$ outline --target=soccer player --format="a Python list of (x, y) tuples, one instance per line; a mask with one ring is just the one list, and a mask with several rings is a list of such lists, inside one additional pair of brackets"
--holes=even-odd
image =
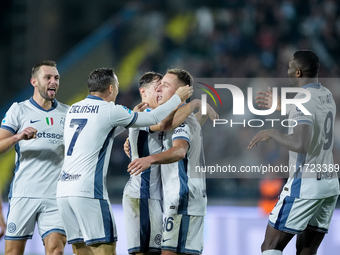
[[(162, 213), (162, 188), (160, 172), (160, 165), (151, 165), (151, 167), (138, 176), (132, 175), (126, 185), (123, 195), (123, 203), (125, 219), (125, 224), (128, 246), (128, 250), (130, 254), (160, 254), (161, 250), (162, 224), (163, 220)], [(125, 147), (129, 156), (131, 150), (131, 160), (159, 153), (162, 151), (162, 142), (163, 132), (158, 131), (168, 129), (172, 129), (180, 125), (189, 115), (194, 110), (200, 106), (200, 100), (196, 99), (190, 103), (175, 110), (164, 120), (160, 124), (145, 128), (129, 128), (129, 140), (126, 141)], [(139, 78), (139, 90), (141, 95), (142, 101), (148, 103), (149, 107), (144, 111), (151, 111), (158, 106), (157, 98), (158, 98), (157, 88), (161, 83), (162, 75), (154, 72), (147, 72)], [(202, 123), (208, 116), (212, 118), (218, 118), (216, 112), (208, 105), (208, 115), (203, 117), (198, 112), (197, 116)], [(129, 141), (131, 146), (130, 151)]]
[[(339, 193), (339, 183), (334, 168), (332, 151), (334, 142), (334, 123), (336, 112), (336, 106), (331, 92), (318, 82), (319, 59), (314, 52), (307, 50), (300, 50), (295, 52), (289, 63), (288, 75), (293, 86), (307, 89), (311, 94), (311, 99), (303, 105), (312, 115), (306, 115), (293, 104), (290, 109), (289, 119), (295, 120), (297, 124), (294, 128), (290, 127), (287, 135), (282, 133), (275, 129), (261, 130), (251, 141), (248, 147), (250, 149), (262, 142), (272, 139), (279, 143), (289, 150), (289, 164), (294, 167), (295, 171), (290, 177), (284, 187), (277, 203), (269, 217), (269, 221), (261, 248), (264, 255), (281, 255), (283, 250), (294, 235), (297, 234), (297, 240), (296, 244), (297, 254), (316, 254), (320, 244), (328, 230)], [(259, 105), (270, 108), (272, 103), (272, 94), (270, 89), (269, 92), (259, 92), (263, 95), (257, 97)], [(304, 94), (299, 92), (294, 98), (304, 98)], [(280, 103), (276, 110), (280, 110)]]
[(113, 138), (125, 129), (121, 128), (150, 126), (158, 123), (173, 111), (181, 102), (189, 97), (193, 91), (189, 86), (178, 89), (173, 97), (165, 104), (150, 112), (135, 112), (114, 103), (118, 92), (118, 80), (113, 70), (108, 68), (100, 68), (95, 70), (89, 75), (88, 82), (89, 95), (83, 100), (72, 105), (66, 116), (65, 127), (65, 160), (57, 187), (57, 200), (65, 226), (68, 242), (76, 249), (76, 253), (89, 254), (116, 254), (115, 249), (117, 238), (114, 219), (106, 188), (106, 179)]
[[(137, 175), (152, 165), (161, 164), (161, 171), (163, 190), (163, 201), (165, 217), (163, 225), (162, 252), (163, 255), (177, 254), (201, 254), (203, 249), (203, 234), (204, 216), (206, 213), (206, 206), (207, 200), (206, 193), (205, 178), (204, 174), (196, 173), (193, 179), (193, 166), (197, 165), (204, 166), (203, 146), (200, 125), (194, 114), (191, 113), (184, 123), (173, 130), (167, 131), (163, 136), (163, 152), (142, 158), (135, 159), (128, 165), (128, 173)], [(191, 87), (194, 79), (187, 71), (179, 69), (170, 69), (164, 77), (161, 85), (157, 90), (159, 94), (158, 103), (163, 104), (173, 95), (177, 88), (184, 86), (188, 83)]]
[(66, 241), (65, 233), (61, 218), (57, 207), (56, 194), (57, 182), (63, 162), (64, 152), (63, 132), (65, 117), (69, 106), (60, 103), (55, 99), (59, 84), (59, 74), (54, 61), (44, 61), (35, 65), (32, 70), (31, 84), (34, 88), (34, 94), (30, 99), (19, 103), (14, 103), (7, 112), (2, 122), (0, 133), (0, 153), (4, 153), (15, 146), (16, 154), (16, 166), (9, 194), (9, 212), (7, 220), (7, 227), (5, 237), (5, 254), (24, 254), (25, 245), (27, 240), (32, 238), (36, 221), (45, 247), (46, 254), (62, 254)]

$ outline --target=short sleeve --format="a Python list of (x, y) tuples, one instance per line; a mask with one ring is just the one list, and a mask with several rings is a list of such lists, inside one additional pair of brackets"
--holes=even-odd
[(19, 110), (18, 103), (13, 103), (12, 105), (6, 113), (1, 123), (1, 129), (4, 129), (14, 134), (20, 129), (20, 124), (18, 120), (19, 118)]
[(128, 128), (133, 125), (136, 121), (138, 116), (138, 114), (134, 112), (127, 108), (120, 105), (115, 105), (112, 103), (110, 111), (110, 121), (113, 127), (114, 126), (122, 126), (126, 128)]
[(178, 139), (187, 141), (189, 144), (190, 146), (190, 129), (188, 124), (183, 123), (183, 124), (174, 129), (172, 137), (172, 141), (176, 140)]
[[(302, 105), (312, 114), (310, 115), (306, 115), (295, 105), (290, 105), (289, 119), (292, 120), (296, 121), (298, 125), (301, 124), (313, 125), (314, 121), (314, 117), (315, 107), (313, 107), (313, 102), (311, 99), (310, 101)], [(295, 97), (298, 98), (299, 98), (299, 94)]]

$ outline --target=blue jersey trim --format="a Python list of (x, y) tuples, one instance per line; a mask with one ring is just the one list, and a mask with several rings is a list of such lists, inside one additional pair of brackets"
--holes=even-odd
[(84, 243), (84, 239), (82, 238), (78, 238), (76, 239), (68, 240), (68, 242), (67, 240), (68, 244), (83, 243)]
[(19, 170), (20, 164), (20, 147), (18, 142), (14, 147), (15, 147), (15, 149), (17, 156), (17, 160), (15, 164), (16, 166), (14, 172), (14, 176), (11, 183), (8, 198), (9, 196), (9, 200), (12, 196), (13, 189), (13, 185), (15, 180), (15, 176), (16, 178), (15, 173)]
[(89, 95), (85, 98), (90, 99), (98, 100), (105, 101), (103, 99), (97, 96), (91, 95)]
[(179, 232), (178, 241), (177, 253), (181, 253), (186, 254), (186, 252), (185, 250), (188, 233), (189, 226), (190, 220), (190, 216), (186, 215), (183, 215), (181, 221)]
[(310, 225), (306, 225), (308, 226), (306, 228), (314, 231), (324, 233), (328, 233), (328, 229), (318, 227)]
[(133, 111), (134, 114), (133, 119), (131, 121), (125, 128), (128, 128), (132, 126), (136, 121), (138, 117), (138, 113), (134, 112)]
[(304, 231), (297, 230), (290, 228), (285, 227), (281, 230), (282, 229), (278, 229), (276, 228), (274, 223), (270, 221), (268, 221), (268, 224), (272, 227), (283, 232), (293, 234), (298, 234), (303, 232)]
[(52, 106), (51, 108), (47, 110), (43, 108), (35, 101), (34, 100), (32, 96), (29, 100), (30, 103), (34, 106), (40, 110), (45, 112), (49, 112), (55, 109), (58, 105), (58, 103), (56, 99), (52, 101)]
[(294, 168), (298, 170), (294, 173), (294, 179), (291, 186), (291, 194), (289, 194), (293, 197), (299, 198), (300, 194), (302, 178), (303, 166), (305, 162), (306, 156), (306, 154), (302, 154), (298, 153), (297, 161), (296, 164), (296, 168)]
[[(89, 245), (101, 243), (108, 243), (106, 238), (96, 238), (98, 239), (93, 239), (85, 241), (85, 244), (89, 246)], [(117, 237), (116, 237), (111, 241), (108, 242), (115, 242), (117, 241)]]
[(182, 136), (179, 136), (174, 138), (173, 137), (172, 141), (178, 140), (178, 139), (187, 141), (190, 145), (190, 140), (186, 137)]
[(285, 228), (286, 223), (290, 212), (294, 203), (295, 198), (294, 197), (286, 196), (283, 201), (283, 204), (281, 208), (280, 209), (274, 228), (278, 230), (283, 231)]
[(14, 135), (16, 132), (13, 128), (5, 125), (2, 125), (0, 128), (1, 129), (2, 129), (6, 130), (10, 132)]
[(116, 127), (114, 127), (109, 133), (107, 136), (101, 149), (98, 156), (98, 161), (96, 166), (94, 182), (94, 198), (99, 199), (103, 199), (103, 192), (104, 194), (103, 187), (103, 180), (104, 176), (103, 175), (103, 171), (106, 153), (109, 142), (113, 134)]
[[(114, 236), (115, 230), (114, 231), (113, 221), (111, 215), (110, 209), (110, 205), (107, 200), (99, 200), (101, 208), (103, 223), (105, 234), (104, 242), (106, 243), (118, 241), (116, 236)], [(86, 241), (86, 244), (90, 243), (89, 242), (93, 243), (96, 241), (94, 240), (89, 240), (91, 241)]]
[(140, 213), (140, 252), (145, 252), (149, 251), (149, 247), (151, 231), (149, 213), (149, 209), (148, 198), (141, 198), (140, 200), (139, 198), (140, 206), (139, 205)]
[(184, 103), (182, 104), (178, 107), (178, 109), (187, 104), (188, 103)]
[(188, 177), (187, 173), (188, 163), (187, 154), (183, 160), (178, 161), (178, 172), (180, 183), (179, 197), (178, 214), (188, 215), (188, 206), (189, 194)]
[(296, 122), (299, 124), (308, 124), (312, 125), (314, 123), (312, 121), (306, 120), (300, 120)]
[[(146, 131), (142, 131), (140, 130), (138, 134), (137, 145), (138, 156), (139, 158), (146, 157), (150, 155), (148, 143), (148, 134)], [(150, 198), (150, 183), (151, 167), (141, 173), (141, 179), (140, 194), (140, 198)]]
[(6, 234), (4, 239), (7, 240), (23, 240), (32, 239), (32, 235), (18, 236), (12, 237), (14, 236), (8, 236)]
[(65, 236), (66, 236), (66, 234), (65, 230), (56, 228), (54, 229), (52, 229), (46, 232), (42, 235), (42, 239), (43, 241), (45, 237), (52, 233), (59, 233)]
[(301, 87), (304, 88), (313, 88), (320, 89), (321, 88), (321, 84), (319, 83), (310, 83)]
[[(140, 246), (136, 247), (135, 247), (128, 249), (129, 254), (135, 253), (142, 252)], [(161, 248), (151, 247), (150, 246), (148, 251), (151, 252), (156, 252), (161, 253)]]

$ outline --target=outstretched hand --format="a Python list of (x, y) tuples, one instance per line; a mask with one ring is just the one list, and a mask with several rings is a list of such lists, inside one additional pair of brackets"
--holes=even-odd
[(149, 105), (149, 104), (145, 102), (141, 102), (140, 104), (136, 105), (133, 109), (134, 112), (143, 112)]
[(137, 175), (139, 174), (150, 167), (151, 166), (151, 162), (148, 159), (148, 157), (143, 157), (145, 158), (138, 158), (132, 161), (128, 166), (128, 170), (127, 170), (130, 174), (131, 175)]
[(215, 110), (208, 104), (207, 105), (207, 114), (212, 121), (214, 121), (214, 119), (219, 119), (219, 116)]
[(266, 129), (268, 130), (263, 130), (258, 132), (253, 138), (247, 148), (250, 149), (252, 149), (255, 145), (256, 147), (259, 142), (268, 142), (271, 138), (270, 133), (271, 135), (272, 130), (270, 129)]
[[(257, 94), (260, 96), (255, 97), (257, 103), (259, 107), (268, 108), (269, 110), (272, 106), (273, 102), (273, 93), (270, 87), (268, 87), (268, 92), (264, 91), (257, 92)], [(279, 111), (281, 110), (281, 100), (279, 96), (277, 96), (277, 103), (276, 110)]]

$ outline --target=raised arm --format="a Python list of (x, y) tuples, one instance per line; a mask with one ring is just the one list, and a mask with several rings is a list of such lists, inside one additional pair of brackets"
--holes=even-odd
[(181, 102), (184, 101), (192, 95), (193, 91), (192, 87), (187, 86), (183, 86), (179, 88), (178, 88), (175, 94), (165, 103), (154, 110), (150, 112), (144, 112), (138, 113), (138, 116), (136, 122), (131, 126), (134, 127), (142, 127), (151, 126), (156, 124), (160, 122), (166, 117), (175, 109), (176, 109)]
[(167, 164), (171, 163), (176, 162), (185, 158), (185, 156), (189, 148), (189, 145), (187, 141), (179, 139), (177, 139), (173, 141), (173, 147), (172, 147), (166, 151), (146, 157), (142, 158), (138, 158), (134, 160), (128, 165), (128, 169), (127, 171), (132, 175), (137, 175), (143, 171), (147, 169), (153, 164)]
[(259, 131), (253, 138), (247, 148), (250, 149), (257, 145), (260, 142), (267, 142), (271, 139), (275, 140), (282, 145), (287, 149), (299, 153), (306, 153), (310, 144), (312, 135), (312, 128), (310, 125), (302, 124), (295, 127), (294, 128), (293, 134), (284, 134), (279, 131), (275, 129), (270, 129)]
[[(272, 105), (273, 99), (273, 95), (272, 91), (270, 87), (268, 87), (268, 92), (264, 91), (258, 92), (256, 93), (260, 96), (255, 97), (257, 105), (261, 107), (270, 109)], [(280, 111), (281, 109), (281, 100), (279, 96), (276, 97), (278, 97), (276, 111)]]
[(212, 120), (216, 118), (218, 119), (218, 115), (214, 110), (208, 103), (207, 106), (207, 115), (202, 115), (201, 112), (201, 100), (197, 99), (195, 99), (189, 103), (182, 106), (176, 110), (174, 111), (158, 124), (150, 127), (151, 132), (152, 131), (165, 131), (173, 129), (177, 127), (182, 124), (189, 115), (196, 110), (199, 109), (199, 110), (195, 115), (201, 126), (202, 126), (208, 117)]
[(8, 151), (17, 143), (21, 140), (29, 140), (37, 137), (36, 136), (37, 130), (31, 127), (26, 127), (23, 131), (19, 133), (14, 135), (9, 131), (5, 129), (0, 129), (0, 154), (4, 153)]

